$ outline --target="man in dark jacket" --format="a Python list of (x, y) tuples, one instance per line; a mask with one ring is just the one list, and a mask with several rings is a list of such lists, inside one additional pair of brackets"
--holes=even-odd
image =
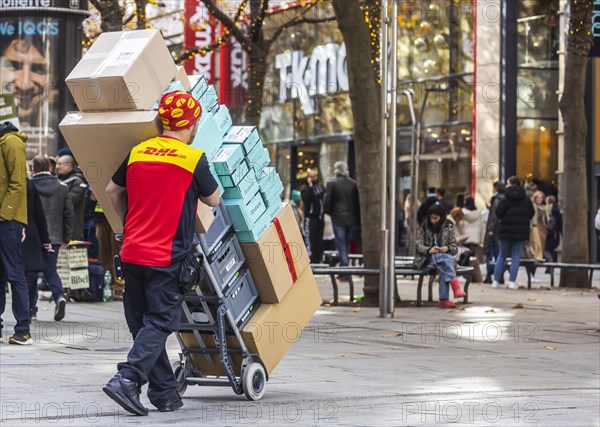
[(428, 193), (426, 198), (420, 206), (417, 212), (417, 221), (420, 227), (426, 219), (428, 210), (432, 206), (437, 203), (436, 188), (434, 187), (428, 187)]
[(360, 226), (360, 210), (358, 189), (355, 181), (349, 178), (348, 165), (343, 162), (337, 162), (333, 165), (336, 176), (327, 183), (324, 199), (324, 203), (325, 213), (331, 215), (337, 249), (338, 249), (340, 258), (340, 266), (348, 266), (348, 245), (355, 227)]
[(82, 240), (83, 236), (84, 218), (85, 200), (87, 185), (84, 177), (80, 170), (76, 167), (75, 160), (71, 155), (62, 155), (58, 160), (56, 166), (57, 175), (60, 181), (67, 184), (73, 207), (74, 215), (72, 231), (72, 240)]
[(500, 222), (496, 212), (498, 206), (500, 202), (504, 197), (505, 187), (503, 183), (496, 181), (493, 185), (493, 191), (494, 193), (490, 201), (488, 220), (486, 226), (486, 231), (484, 241), (484, 251), (486, 255), (486, 277), (483, 283), (491, 284), (494, 271), (494, 266), (499, 254), (499, 242), (497, 236), (498, 227)]
[(27, 176), (25, 146), (27, 136), (18, 132), (17, 128), (9, 122), (2, 122), (0, 126), (0, 291), (0, 343), (2, 339), (2, 321), (1, 317), (5, 310), (7, 282), (10, 282), (12, 291), (12, 308), (16, 323), (14, 330), (14, 335), (9, 338), (9, 344), (31, 345), (28, 296), (27, 285), (24, 274), (22, 247), (23, 228), (27, 223), (26, 176)]
[(505, 261), (509, 256), (511, 259), (509, 289), (517, 289), (516, 280), (522, 251), (524, 242), (529, 240), (530, 232), (530, 221), (534, 214), (533, 204), (527, 196), (522, 186), (520, 181), (516, 176), (512, 176), (507, 181), (504, 199), (500, 200), (496, 210), (496, 214), (500, 221), (497, 234), (500, 244), (500, 251), (494, 271), (494, 280), (492, 284), (492, 288), (498, 288), (500, 280), (503, 274)]
[(301, 192), (304, 208), (304, 233), (307, 250), (310, 257), (310, 263), (320, 263), (322, 256), (322, 248), (324, 225), (323, 199), (324, 195), (324, 191), (323, 186), (319, 184), (317, 170), (308, 171), (307, 184), (302, 187)]
[(37, 304), (38, 296), (37, 281), (39, 273), (44, 271), (45, 266), (43, 253), (53, 250), (48, 234), (46, 221), (41, 200), (36, 188), (31, 180), (27, 180), (27, 202), (28, 222), (25, 228), (25, 239), (23, 243), (23, 247), (25, 274), (29, 292), (30, 320), (37, 320)]
[(62, 246), (66, 246), (71, 239), (74, 212), (67, 185), (60, 182), (56, 176), (50, 174), (48, 158), (41, 156), (36, 156), (33, 160), (33, 173), (31, 179), (40, 195), (47, 224), (49, 237), (52, 245), (52, 250), (43, 252), (44, 260), (44, 274), (56, 303), (54, 318), (57, 322), (64, 318), (66, 302), (63, 286), (57, 271), (58, 252)]

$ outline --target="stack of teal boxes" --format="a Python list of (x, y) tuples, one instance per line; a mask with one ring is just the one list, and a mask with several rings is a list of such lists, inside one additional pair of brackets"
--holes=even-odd
[(209, 85), (205, 78), (201, 77), (189, 92), (198, 99), (203, 109), (203, 113), (192, 146), (205, 151), (211, 167), (211, 171), (219, 183), (224, 205), (234, 226), (238, 240), (243, 243), (256, 242), (267, 229), (282, 207), (280, 196), (283, 191), (283, 184), (275, 169), (268, 167), (270, 160), (269, 151), (263, 146), (257, 128), (253, 126), (232, 126), (232, 119), (227, 106), (218, 104), (218, 96), (213, 86)]

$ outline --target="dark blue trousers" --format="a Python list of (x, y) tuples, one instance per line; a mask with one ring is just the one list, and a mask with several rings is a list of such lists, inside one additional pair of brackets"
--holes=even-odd
[(64, 297), (64, 290), (62, 282), (57, 272), (57, 263), (58, 255), (61, 245), (57, 244), (52, 244), (52, 251), (50, 252), (43, 250), (42, 253), (44, 261), (44, 275), (47, 283), (52, 293), (54, 301), (57, 302), (59, 298)]
[(21, 242), (23, 229), (23, 225), (18, 222), (10, 220), (11, 221), (0, 221), (0, 331), (2, 328), (2, 321), (1, 317), (5, 310), (7, 281), (11, 283), (12, 297), (12, 309), (16, 322), (14, 329), (15, 333), (29, 333), (29, 301), (28, 288), (25, 277)]
[(123, 296), (124, 312), (129, 329), (134, 339), (133, 345), (127, 356), (127, 361), (118, 364), (118, 369), (122, 376), (135, 382), (140, 386), (149, 382), (148, 397), (153, 405), (158, 406), (168, 401), (176, 390), (175, 377), (165, 347), (168, 336), (173, 332), (178, 331), (181, 319), (181, 307), (183, 300), (183, 293), (179, 287), (178, 278), (180, 262), (171, 266), (162, 268), (123, 263), (126, 284)]

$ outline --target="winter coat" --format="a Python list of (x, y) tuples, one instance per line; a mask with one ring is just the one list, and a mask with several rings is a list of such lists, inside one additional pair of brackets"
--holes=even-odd
[(23, 253), (25, 272), (38, 272), (44, 270), (43, 248), (43, 244), (51, 243), (48, 234), (46, 219), (44, 213), (41, 199), (35, 186), (31, 180), (27, 180), (27, 202), (28, 222), (25, 228), (25, 233), (26, 237), (23, 243)]
[(428, 222), (424, 222), (417, 233), (416, 244), (416, 255), (414, 261), (415, 266), (418, 268), (422, 268), (425, 266), (430, 255), (428, 252), (432, 247), (437, 246), (439, 247), (448, 246), (450, 254), (454, 256), (458, 253), (458, 247), (455, 234), (454, 226), (450, 220), (447, 219), (441, 227), (439, 233), (435, 234), (428, 226)]
[(355, 181), (346, 176), (338, 175), (327, 183), (324, 199), (324, 211), (331, 216), (334, 226), (355, 226), (360, 225), (360, 210), (358, 189)]
[(86, 198), (87, 185), (83, 176), (82, 173), (77, 170), (73, 170), (66, 175), (59, 177), (60, 181), (67, 184), (73, 207), (74, 217), (72, 231), (72, 239), (77, 240), (83, 240), (84, 213)]
[(484, 250), (487, 251), (488, 246), (490, 242), (490, 232), (497, 237), (498, 228), (500, 221), (496, 213), (497, 208), (501, 200), (505, 197), (505, 193), (501, 192), (492, 197), (486, 226), (485, 230), (484, 243)]
[(13, 220), (23, 224), (27, 224), (27, 212), (26, 179), (27, 175), (25, 142), (28, 136), (18, 132), (17, 128), (9, 122), (4, 122), (0, 124), (0, 218), (8, 221)]
[(67, 185), (59, 181), (57, 177), (52, 175), (48, 172), (41, 172), (32, 176), (31, 179), (41, 197), (42, 204), (47, 223), (49, 236), (52, 244), (62, 244), (70, 241), (72, 236), (73, 219), (74, 215), (72, 204)]
[(482, 222), (481, 215), (480, 211), (476, 210), (470, 210), (462, 207), (462, 212), (464, 216), (458, 225), (460, 235), (465, 235), (469, 238), (463, 243), (467, 244), (471, 244), (480, 245), (481, 243)]
[(505, 189), (505, 198), (500, 201), (496, 210), (496, 214), (500, 221), (498, 228), (498, 238), (503, 240), (526, 241), (530, 239), (530, 221), (534, 215), (534, 208), (532, 203), (526, 194), (523, 188), (519, 186), (512, 186)]
[(559, 246), (562, 232), (563, 223), (562, 215), (558, 206), (559, 205), (553, 204), (551, 210), (550, 217), (548, 218), (547, 231), (547, 235), (545, 247), (554, 250)]
[(311, 187), (307, 185), (304, 185), (301, 190), (301, 195), (304, 207), (304, 217), (316, 218), (322, 221), (324, 212), (323, 207), (324, 189), (320, 184), (316, 184)]

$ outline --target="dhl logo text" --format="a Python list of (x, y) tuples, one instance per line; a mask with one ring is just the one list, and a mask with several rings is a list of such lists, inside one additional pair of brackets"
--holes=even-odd
[(147, 147), (142, 153), (141, 151), (142, 154), (158, 156), (177, 157), (182, 158), (186, 158), (186, 156), (178, 154), (178, 150), (173, 148), (161, 148)]

